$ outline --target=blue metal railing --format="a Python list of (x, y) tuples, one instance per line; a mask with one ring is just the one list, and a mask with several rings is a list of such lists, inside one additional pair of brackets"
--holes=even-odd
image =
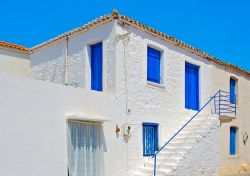
[[(195, 113), (190, 120), (189, 120), (171, 137), (158, 151), (154, 152), (156, 153), (152, 156), (154, 160), (154, 176), (156, 176), (157, 156), (177, 135), (196, 117), (213, 99), (214, 101), (214, 113), (219, 114), (217, 115), (222, 115), (226, 113), (232, 113), (236, 115), (236, 104), (234, 103), (235, 104), (230, 103), (230, 94), (227, 92), (220, 90), (213, 96), (211, 97), (210, 98), (205, 104), (205, 105), (200, 108), (200, 110)], [(226, 103), (221, 103), (224, 102)], [(235, 96), (234, 98), (236, 98)], [(236, 102), (235, 100), (234, 102)]]
[(231, 94), (230, 96), (230, 93), (220, 90), (219, 92), (214, 98), (215, 113), (220, 115), (224, 115), (233, 114), (236, 116), (236, 95), (232, 95), (234, 96), (233, 98)]

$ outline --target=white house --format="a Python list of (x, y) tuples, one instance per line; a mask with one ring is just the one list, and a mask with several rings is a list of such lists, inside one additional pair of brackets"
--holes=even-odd
[(112, 14), (103, 16), (81, 27), (75, 29), (29, 49), (30, 67), (31, 78), (17, 77), (4, 72), (0, 73), (1, 103), (0, 134), (1, 140), (0, 151), (0, 175), (11, 176), (29, 176), (33, 175), (42, 176), (84, 176), (150, 176), (154, 175), (163, 176), (175, 175), (180, 176), (245, 174), (249, 173), (250, 161), (250, 144), (248, 140), (249, 129), (250, 93), (250, 73), (236, 66), (221, 61), (193, 47), (126, 16), (121, 15), (114, 9)]

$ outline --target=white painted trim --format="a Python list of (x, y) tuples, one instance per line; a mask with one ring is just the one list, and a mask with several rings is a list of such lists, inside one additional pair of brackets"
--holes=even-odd
[(167, 87), (163, 84), (159, 83), (160, 84), (149, 81), (147, 81), (147, 86), (150, 87), (154, 87), (162, 89), (165, 89)]
[(67, 120), (75, 120), (82, 121), (97, 122), (106, 122), (111, 121), (111, 119), (107, 117), (94, 115), (78, 114), (66, 114)]

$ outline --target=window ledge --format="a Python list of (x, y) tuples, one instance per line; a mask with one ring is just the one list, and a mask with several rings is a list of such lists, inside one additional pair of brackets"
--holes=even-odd
[(235, 154), (237, 155), (230, 155), (229, 154), (228, 159), (235, 159), (240, 158), (239, 154)]
[(165, 85), (152, 82), (148, 81), (147, 82), (147, 86), (152, 87), (163, 89), (167, 88), (165, 86)]

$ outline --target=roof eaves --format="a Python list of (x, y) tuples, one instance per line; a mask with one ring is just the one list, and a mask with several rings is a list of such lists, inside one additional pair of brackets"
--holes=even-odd
[(0, 46), (13, 49), (18, 51), (24, 53), (28, 54), (29, 52), (29, 48), (27, 48), (23, 46), (15, 44), (9, 43), (10, 42), (0, 41)]
[(185, 43), (173, 37), (159, 31), (155, 29), (150, 27), (147, 25), (143, 24), (138, 21), (126, 16), (122, 15), (118, 15), (118, 17), (117, 19), (126, 24), (134, 26), (134, 27), (144, 31), (151, 34), (152, 35), (159, 37), (164, 40), (174, 45), (184, 49), (197, 55), (208, 60), (224, 66), (238, 71), (245, 75), (250, 76), (250, 72), (239, 67), (235, 65), (222, 61), (219, 59), (200, 50)]

